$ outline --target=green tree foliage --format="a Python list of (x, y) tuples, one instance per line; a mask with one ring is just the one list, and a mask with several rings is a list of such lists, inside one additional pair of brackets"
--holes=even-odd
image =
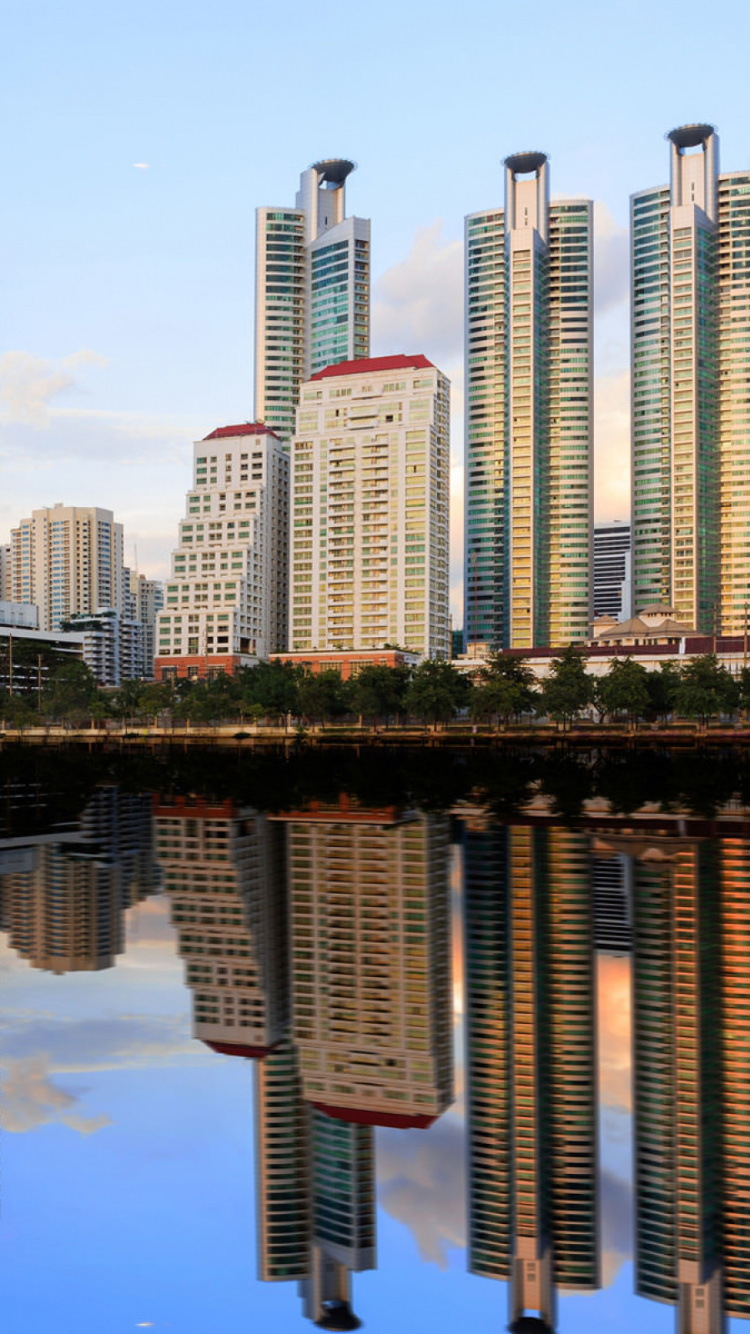
[(409, 682), (409, 673), (407, 668), (372, 664), (364, 667), (357, 676), (351, 678), (348, 684), (348, 695), (351, 711), (360, 717), (376, 720), (400, 714), (404, 710), (406, 693)]
[(662, 662), (658, 671), (652, 671), (647, 674), (647, 687), (649, 696), (648, 715), (665, 721), (674, 711), (681, 678), (679, 669), (671, 662)]
[(275, 660), (261, 663), (238, 676), (243, 710), (251, 716), (258, 716), (255, 706), (259, 706), (261, 716), (277, 719), (299, 712), (299, 686), (300, 670), (291, 664)]
[(52, 719), (80, 724), (99, 712), (98, 688), (94, 675), (88, 666), (76, 659), (68, 659), (57, 667), (48, 678), (42, 697), (42, 713)]
[(709, 717), (732, 712), (737, 708), (740, 696), (740, 686), (726, 669), (720, 665), (715, 654), (706, 654), (697, 657), (683, 667), (675, 700), (677, 712), (683, 716), (698, 718), (704, 727)]
[(552, 661), (549, 677), (543, 683), (538, 707), (538, 711), (551, 717), (556, 721), (563, 723), (563, 731), (571, 720), (579, 715), (594, 699), (594, 680), (586, 671), (586, 657), (583, 651), (572, 645), (565, 649), (561, 657)]
[(535, 678), (525, 659), (501, 653), (493, 653), (487, 664), (480, 673), (477, 684), (471, 694), (471, 711), (474, 718), (500, 718), (506, 723), (511, 717), (534, 711), (536, 693), (533, 687)]
[(469, 683), (445, 660), (429, 659), (421, 663), (414, 672), (406, 694), (406, 708), (410, 714), (427, 722), (435, 724), (449, 720), (456, 710), (468, 703), (470, 691)]
[(299, 712), (309, 721), (319, 720), (323, 723), (333, 717), (340, 716), (347, 711), (346, 691), (340, 673), (332, 669), (324, 669), (316, 674), (312, 672), (305, 673), (299, 682), (298, 689), (298, 702)]
[(608, 673), (598, 681), (598, 700), (605, 713), (609, 715), (625, 714), (632, 721), (645, 715), (649, 709), (650, 701), (648, 686), (648, 673), (642, 664), (629, 657), (613, 659)]

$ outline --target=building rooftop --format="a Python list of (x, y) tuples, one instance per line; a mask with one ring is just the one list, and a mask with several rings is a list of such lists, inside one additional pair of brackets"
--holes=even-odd
[(350, 160), (333, 158), (321, 160), (312, 164), (312, 169), (318, 172), (325, 182), (335, 187), (343, 183), (349, 174), (356, 169), (356, 164)]
[(263, 423), (258, 422), (250, 423), (245, 423), (218, 428), (205, 437), (203, 441), (223, 438), (256, 435), (270, 435), (276, 439), (280, 439), (274, 431)]
[(421, 354), (410, 356), (401, 353), (393, 356), (346, 361), (329, 366), (310, 377), (314, 381), (321, 379), (344, 375), (362, 375), (399, 370), (418, 369), (435, 369), (434, 364)]

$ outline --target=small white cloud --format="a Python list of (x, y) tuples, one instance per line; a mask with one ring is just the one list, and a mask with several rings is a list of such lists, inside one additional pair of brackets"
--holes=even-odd
[(604, 202), (596, 201), (594, 205), (594, 262), (595, 266), (594, 283), (595, 312), (599, 317), (605, 312), (628, 301), (629, 293), (629, 257), (628, 228), (618, 225)]
[(376, 285), (373, 304), (373, 340), (377, 355), (397, 352), (424, 353), (445, 371), (452, 362), (461, 360), (463, 340), (463, 244), (461, 240), (445, 241), (442, 221), (438, 220), (418, 229), (409, 256), (386, 271)]
[(386, 1211), (409, 1228), (417, 1245), (421, 1258), (445, 1269), (448, 1265), (447, 1249), (466, 1247), (466, 1233), (464, 1127), (455, 1117), (444, 1118), (429, 1130), (418, 1132), (387, 1130), (378, 1135), (377, 1165), (380, 1200)]
[(111, 1123), (106, 1114), (92, 1117), (84, 1116), (75, 1110), (78, 1097), (61, 1089), (50, 1080), (50, 1059), (43, 1054), (7, 1062), (3, 1085), (3, 1096), (0, 1108), (0, 1124), (6, 1131), (20, 1133), (35, 1129), (46, 1123), (58, 1122), (83, 1135), (91, 1134)]
[(144, 170), (149, 170), (152, 164), (145, 162), (138, 162), (131, 164), (135, 169)]
[(73, 372), (84, 365), (105, 366), (107, 359), (89, 349), (82, 349), (57, 361), (43, 359), (30, 352), (11, 350), (0, 355), (0, 407), (4, 420), (28, 424), (35, 427), (47, 427), (50, 421), (50, 403), (59, 395), (76, 386), (77, 380)]

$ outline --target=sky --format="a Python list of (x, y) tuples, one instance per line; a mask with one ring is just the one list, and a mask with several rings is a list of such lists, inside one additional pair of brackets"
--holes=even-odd
[(108, 507), (125, 526), (126, 557), (151, 577), (164, 577), (190, 480), (191, 444), (219, 425), (252, 419), (254, 209), (261, 204), (292, 205), (300, 172), (320, 157), (349, 156), (359, 164), (348, 184), (348, 212), (372, 219), (372, 353), (425, 352), (453, 380), (452, 589), (455, 624), (461, 623), (463, 396), (462, 233), (465, 214), (502, 203), (501, 161), (509, 152), (538, 147), (550, 154), (552, 196), (586, 195), (596, 200), (597, 296), (595, 435), (597, 518), (626, 519), (629, 512), (629, 427), (627, 224), (629, 193), (668, 179), (667, 130), (680, 123), (708, 120), (720, 129), (724, 169), (748, 167), (747, 0), (725, 0), (716, 22), (693, 0), (633, 0), (617, 6), (586, 0), (523, 6), (496, 0), (465, 0), (459, 7), (383, 0), (376, 7), (225, 0), (131, 0), (118, 7), (73, 0), (65, 4), (29, 1), (11, 6), (3, 25), (4, 67), (0, 103), (6, 133), (2, 151), (4, 222), (0, 254), (0, 543), (33, 507), (60, 502)]

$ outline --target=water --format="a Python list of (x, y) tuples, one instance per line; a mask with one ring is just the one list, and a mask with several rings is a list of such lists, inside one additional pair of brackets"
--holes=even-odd
[(0, 873), (4, 1015), (2, 1200), (3, 1306), (14, 1334), (289, 1330), (321, 1319), (327, 1327), (419, 1332), (516, 1326), (584, 1330), (689, 1330), (742, 1329), (750, 1309), (750, 823), (746, 761), (734, 754), (455, 754), (247, 756), (190, 754), (145, 760), (9, 751), (0, 754)]

